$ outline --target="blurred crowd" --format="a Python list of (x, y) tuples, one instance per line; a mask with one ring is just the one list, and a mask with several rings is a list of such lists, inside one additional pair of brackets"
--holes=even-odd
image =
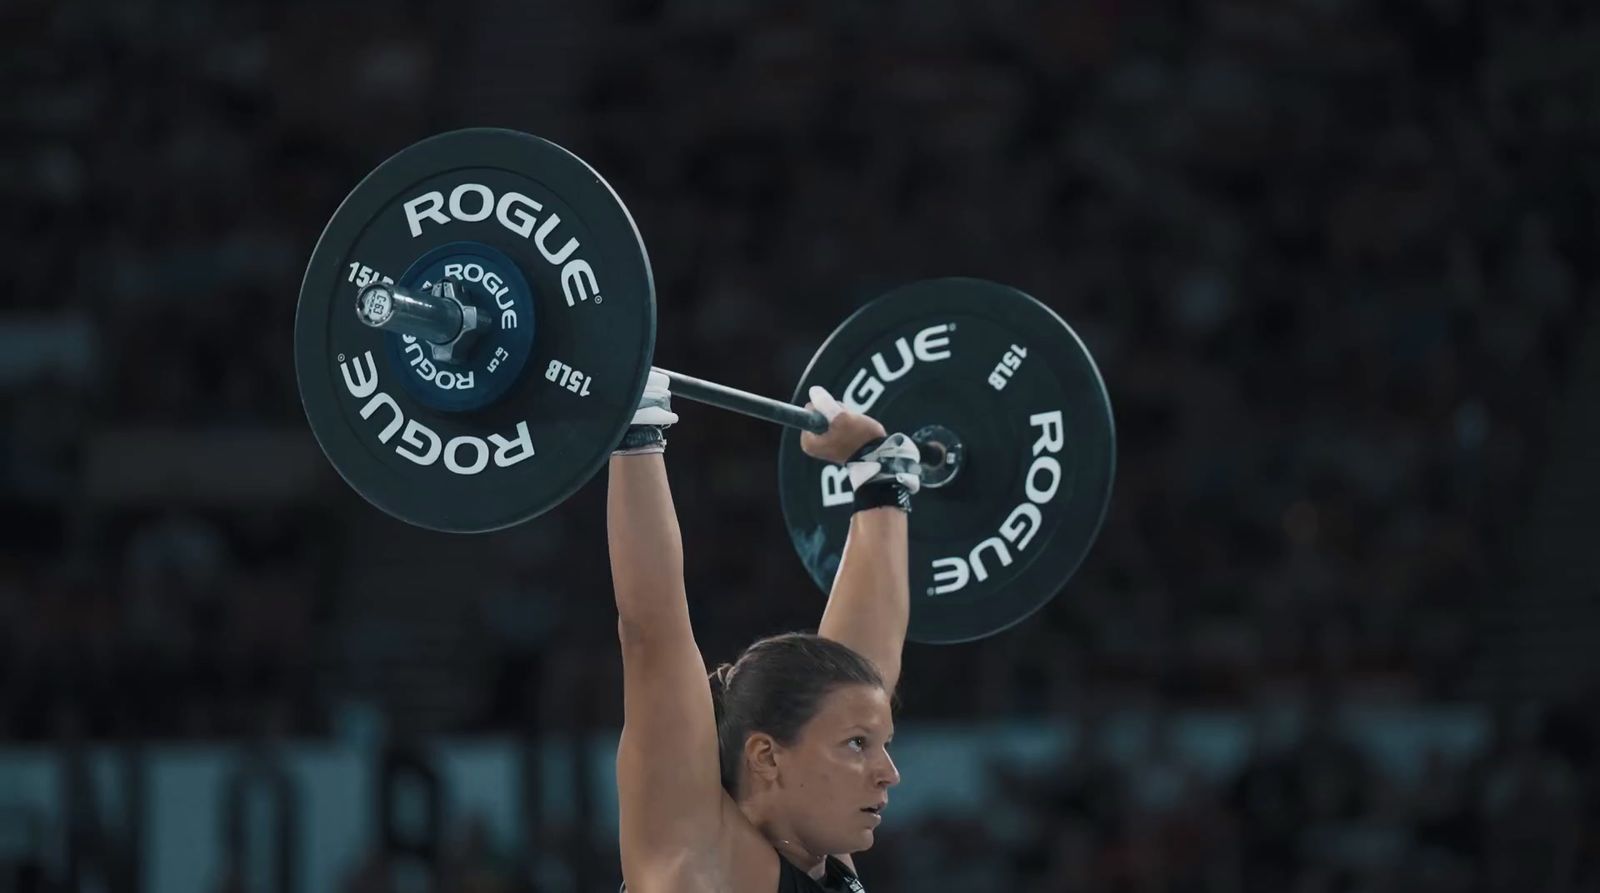
[[(1073, 709), (1089, 697), (1158, 693), (1176, 703), (1238, 703), (1264, 691), (1335, 685), (1347, 696), (1422, 702), (1485, 697), (1483, 609), (1505, 589), (1518, 517), (1569, 367), (1574, 333), (1593, 307), (1596, 187), (1600, 183), (1600, 8), (1576, 0), (791, 5), (613, 0), (573, 12), (572, 42), (538, 44), (559, 82), (518, 76), (518, 34), (418, 1), (328, 7), (153, 2), (9, 5), (11, 99), (0, 106), (16, 151), (0, 156), (0, 235), (16, 261), (0, 310), (11, 323), (83, 320), (88, 358), (5, 366), (0, 488), (10, 506), (0, 555), (0, 738), (39, 741), (69, 731), (163, 737), (325, 732), (340, 680), (320, 671), (347, 648), (338, 529), (357, 518), (348, 501), (233, 510), (156, 504), (97, 510), (85, 489), (85, 448), (107, 430), (305, 430), (289, 356), (295, 295), (307, 256), (326, 219), (361, 174), (402, 145), (437, 131), (476, 124), (508, 124), (556, 138), (601, 170), (627, 201), (650, 249), (661, 306), (657, 362), (762, 393), (788, 394), (815, 347), (859, 303), (902, 281), (957, 273), (1022, 287), (1054, 307), (1084, 337), (1107, 381), (1118, 422), (1118, 477), (1111, 512), (1088, 564), (1040, 616), (960, 658), (913, 648), (906, 659), (907, 714), (923, 718), (1034, 716)], [(1037, 889), (1231, 889), (1249, 868), (1283, 873), (1243, 889), (1368, 890), (1402, 882), (1315, 863), (1317, 852), (1415, 867), (1429, 877), (1499, 885), (1478, 835), (1531, 835), (1517, 810), (1566, 809), (1540, 800), (1543, 784), (1593, 770), (1510, 748), (1469, 767), (1435, 767), (1413, 794), (1385, 788), (1358, 760), (1312, 747), (1262, 757), (1230, 787), (1192, 784), (1178, 771), (1120, 775), (1065, 766), (1025, 836), (993, 841), (983, 816), (924, 831), (989, 853), (1016, 852)], [(696, 410), (673, 432), (697, 630), (716, 661), (745, 640), (813, 622), (821, 602), (791, 558), (774, 496), (774, 432)], [(591, 691), (606, 671), (579, 660), (538, 659), (537, 646), (489, 621), (469, 632), (484, 656), (468, 683), (517, 688), (531, 672), (541, 691)], [(568, 655), (612, 654), (613, 628), (592, 612), (563, 630)], [(604, 556), (561, 569), (564, 591), (604, 605)], [(601, 528), (594, 499), (575, 501), (545, 556)], [(473, 728), (527, 728), (527, 698), (493, 696)], [(1351, 775), (1337, 792), (1303, 782), (1333, 759)], [(513, 3), (475, 0), (476, 20), (510, 19)], [(502, 591), (462, 594), (492, 619)]]
[[(1429, 748), (1419, 764), (1402, 771), (1341, 730), (1338, 702), (1321, 699), (1306, 710), (1296, 730), (1285, 735), (1260, 721), (1247, 760), (1224, 770), (1208, 765), (1184, 744), (1172, 715), (1158, 713), (1137, 745), (1114, 747), (1101, 715), (1089, 710), (1076, 745), (1046, 764), (993, 763), (987, 797), (978, 810), (949, 810), (912, 821), (895, 814), (893, 794), (874, 848), (855, 857), (868, 889), (880, 893), (934, 890), (1013, 891), (1019, 893), (1515, 893), (1593, 890), (1600, 881), (1600, 756), (1600, 714), (1591, 703), (1580, 708), (1503, 713), (1484, 748), (1464, 751)], [(513, 850), (498, 844), (480, 819), (467, 818), (447, 840), (428, 889), (448, 893), (532, 893), (610, 888), (617, 880), (615, 841), (575, 841), (567, 828), (553, 827)], [(400, 861), (375, 849), (351, 869), (344, 893), (397, 893)]]
[(1336, 711), (1325, 704), (1311, 707), (1305, 727), (1285, 741), (1261, 732), (1248, 760), (1233, 773), (1209, 774), (1179, 748), (1169, 726), (1156, 724), (1134, 759), (1118, 758), (1093, 735), (1058, 764), (1033, 773), (999, 770), (992, 802), (983, 814), (934, 819), (894, 836), (874, 859), (898, 868), (884, 890), (957, 889), (1115, 893), (1122, 891), (1397, 893), (1591, 890), (1600, 879), (1593, 819), (1600, 811), (1600, 766), (1596, 765), (1597, 726), (1592, 709), (1509, 716), (1489, 748), (1466, 759), (1431, 750), (1419, 772), (1401, 777), (1339, 730)]

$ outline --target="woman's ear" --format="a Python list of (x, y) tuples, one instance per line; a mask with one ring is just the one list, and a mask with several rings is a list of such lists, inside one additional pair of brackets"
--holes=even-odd
[(744, 752), (745, 762), (753, 781), (757, 779), (765, 786), (775, 785), (779, 778), (779, 748), (774, 739), (767, 733), (752, 733), (745, 741)]

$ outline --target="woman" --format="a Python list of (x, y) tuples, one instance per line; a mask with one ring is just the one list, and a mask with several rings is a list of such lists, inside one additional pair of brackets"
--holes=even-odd
[(690, 623), (684, 584), (681, 539), (665, 470), (663, 429), (674, 422), (666, 376), (653, 372), (632, 426), (609, 464), (608, 535), (624, 668), (624, 725), (617, 758), (621, 857), (626, 889), (636, 893), (862, 890), (850, 854), (869, 848), (890, 788), (900, 779), (887, 750), (893, 735), (891, 696), (898, 678), (909, 609), (906, 512), (920, 482), (917, 448), (902, 433), (886, 438), (881, 423), (844, 410), (821, 389), (812, 389), (813, 404), (832, 419), (826, 435), (802, 434), (802, 448), (817, 459), (848, 463), (856, 499), (851, 531), (817, 635), (789, 634), (759, 641), (708, 678)]

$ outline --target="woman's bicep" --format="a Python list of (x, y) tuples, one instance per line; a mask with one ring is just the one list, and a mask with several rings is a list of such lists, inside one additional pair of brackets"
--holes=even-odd
[(721, 788), (714, 712), (704, 664), (685, 616), (681, 621), (640, 628), (618, 621), (624, 671), (624, 724), (617, 755), (620, 847), (625, 868), (670, 862), (714, 851), (721, 828)]

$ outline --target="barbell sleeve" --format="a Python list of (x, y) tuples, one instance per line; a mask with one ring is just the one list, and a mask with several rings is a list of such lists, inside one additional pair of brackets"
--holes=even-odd
[(435, 344), (447, 344), (460, 337), (463, 327), (463, 311), (458, 303), (425, 292), (386, 284), (373, 284), (360, 289), (356, 301), (356, 311), (359, 319), (367, 326), (414, 337)]

